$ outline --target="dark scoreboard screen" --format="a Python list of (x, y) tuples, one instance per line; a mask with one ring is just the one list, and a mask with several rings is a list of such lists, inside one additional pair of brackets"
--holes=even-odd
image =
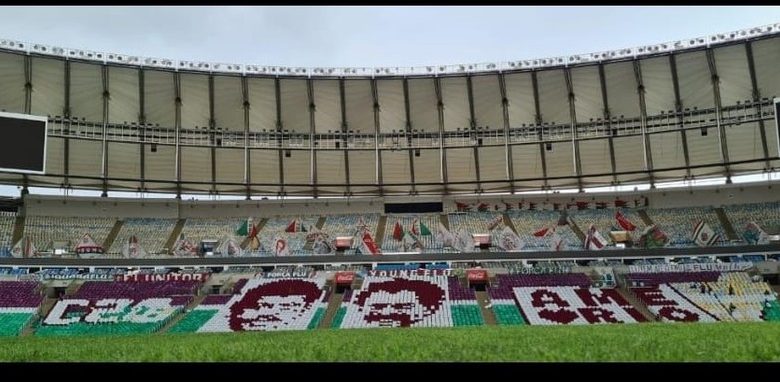
[(43, 174), (45, 169), (46, 137), (47, 118), (22, 114), (0, 112), (0, 171), (39, 174)]
[(778, 151), (778, 155), (780, 155), (780, 98), (775, 98), (774, 100), (775, 114), (775, 121), (777, 145)]

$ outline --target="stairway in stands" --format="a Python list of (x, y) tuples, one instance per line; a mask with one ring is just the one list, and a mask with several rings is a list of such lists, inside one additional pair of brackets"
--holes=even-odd
[[(256, 224), (257, 230), (259, 232), (261, 231), (268, 220), (268, 218), (262, 218), (259, 223)], [(246, 249), (247, 245), (248, 245), (250, 240), (249, 236), (248, 236), (241, 242), (240, 246), (242, 250)], [(251, 227), (248, 227), (249, 231), (251, 232)], [(253, 223), (254, 225), (254, 220)]]
[(178, 313), (163, 326), (158, 332), (161, 333), (165, 333), (171, 328), (175, 326), (182, 318), (186, 316), (188, 312), (192, 310), (196, 307), (206, 298), (207, 294), (200, 294), (202, 295), (195, 296), (191, 302), (180, 312)]
[(570, 215), (567, 219), (568, 222), (570, 227), (580, 240), (583, 245), (585, 244), (586, 236), (571, 216)]
[(487, 291), (476, 291), (475, 294), (478, 304), (480, 307), (485, 325), (496, 325), (496, 318), (494, 313), (492, 309), (486, 308), (489, 303), (489, 299)]
[(443, 224), (445, 228), (450, 229), (450, 227), (447, 214), (441, 214), (440, 216), (440, 220), (442, 224)]
[(330, 328), (334, 318), (340, 307), (343, 297), (343, 293), (337, 293), (333, 280), (329, 280), (325, 286), (332, 288), (333, 291), (330, 295), (327, 308), (323, 318), (320, 322), (319, 328)]
[(12, 238), (11, 245), (15, 245), (22, 237), (24, 229), (25, 221), (25, 217), (21, 215), (17, 215), (15, 220), (14, 229), (12, 234)]
[(732, 224), (728, 218), (723, 208), (719, 207), (714, 209), (716, 214), (717, 215), (722, 227), (723, 227), (728, 240), (740, 240), (739, 236), (736, 232)]
[(111, 246), (115, 240), (124, 224), (124, 220), (117, 219), (112, 229), (109, 233), (102, 245), (103, 248), (107, 251)]
[(27, 324), (21, 331), (20, 336), (29, 336), (33, 335), (36, 326), (38, 322), (46, 317), (59, 300), (58, 298), (54, 297), (44, 297), (43, 301), (42, 301), (36, 317)]
[(503, 218), (503, 223), (510, 228), (513, 232), (517, 234), (517, 230), (512, 221), (506, 213), (504, 213), (502, 214)]
[(648, 322), (653, 322), (657, 321), (654, 314), (648, 309), (646, 305), (639, 300), (631, 291), (624, 287), (616, 288), (617, 292), (622, 296), (634, 307), (643, 315)]
[(379, 221), (377, 225), (377, 232), (375, 232), (374, 239), (375, 243), (376, 243), (381, 246), (383, 242), (384, 234), (386, 226), (387, 219), (387, 215), (381, 215)]
[(637, 212), (640, 217), (646, 226), (650, 226), (655, 224), (647, 213), (646, 209), (639, 209)]
[(173, 247), (177, 239), (179, 238), (184, 226), (186, 223), (186, 219), (178, 219), (177, 223), (172, 231), (163, 248), (167, 248), (172, 254), (173, 251)]

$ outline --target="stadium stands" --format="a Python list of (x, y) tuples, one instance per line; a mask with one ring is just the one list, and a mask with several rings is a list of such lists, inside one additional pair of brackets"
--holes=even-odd
[(170, 332), (217, 332), (250, 331), (301, 330), (316, 328), (324, 315), (327, 303), (327, 295), (323, 289), (325, 280), (320, 278), (264, 278), (242, 279), (234, 285), (234, 293), (230, 295), (210, 295), (172, 328)]
[(216, 240), (220, 242), (226, 238), (231, 239), (240, 244), (244, 238), (235, 235), (237, 228), (247, 219), (237, 218), (188, 218), (181, 232), (188, 240), (197, 245), (203, 240)]
[(391, 277), (367, 276), (363, 281), (361, 289), (353, 292), (348, 300), (344, 300), (342, 304), (343, 314), (338, 327), (343, 328), (392, 327), (443, 327), (477, 325), (483, 325), (480, 310), (472, 290), (461, 286), (455, 278), (439, 275), (418, 275), (413, 272), (407, 277)]
[(670, 272), (668, 273), (655, 273), (629, 274), (627, 278), (631, 281), (631, 285), (645, 286), (632, 289), (642, 302), (664, 321), (762, 321), (766, 304), (777, 300), (777, 296), (765, 282), (754, 281), (744, 272)]
[(10, 251), (15, 243), (12, 243), (12, 235), (17, 214), (14, 212), (0, 211), (0, 257), (10, 257)]
[(37, 315), (38, 310), (43, 298), (42, 294), (38, 291), (39, 285), (37, 282), (29, 281), (0, 281), (0, 337), (7, 336), (18, 336), (22, 331)]
[(498, 325), (513, 325), (527, 323), (534, 325), (569, 324), (590, 324), (606, 322), (615, 323), (629, 323), (645, 321), (644, 317), (614, 289), (606, 289), (590, 288), (591, 282), (590, 278), (582, 273), (560, 274), (497, 275), (497, 285), (488, 289)]
[(75, 294), (59, 300), (36, 330), (36, 335), (46, 336), (55, 335), (116, 334), (151, 333), (158, 331), (187, 305), (191, 302), (201, 285), (200, 281), (186, 281), (175, 280), (142, 282), (128, 281), (107, 282), (97, 281), (88, 281), (81, 285)]
[(54, 242), (64, 242), (69, 244), (67, 249), (73, 250), (78, 241), (86, 234), (90, 235), (98, 245), (102, 245), (112, 228), (116, 220), (112, 218), (76, 217), (58, 217), (36, 216), (27, 216), (25, 220), (24, 235), (30, 238), (38, 250), (45, 250)]
[(738, 236), (742, 237), (749, 222), (757, 222), (765, 232), (780, 233), (780, 202), (773, 202), (771, 203), (758, 203), (729, 205), (724, 206), (724, 210), (731, 221), (732, 225)]
[(712, 245), (723, 245), (728, 243), (727, 238), (715, 212), (712, 207), (681, 207), (677, 208), (654, 209), (652, 208), (647, 209), (647, 213), (653, 221), (669, 238), (668, 247), (696, 247), (693, 238), (694, 228), (699, 221), (703, 221), (708, 224), (720, 238)]
[[(404, 231), (411, 231), (421, 242), (424, 252), (428, 252), (432, 251), (441, 252), (445, 250), (442, 243), (439, 239), (436, 234), (440, 221), (440, 214), (387, 214), (383, 240), (381, 247), (382, 251), (391, 252), (399, 252), (403, 251), (403, 241), (394, 239), (394, 230), (397, 221)], [(430, 235), (425, 235), (420, 232), (420, 222), (430, 231)]]
[[(558, 226), (561, 215), (560, 211), (542, 211), (514, 210), (507, 212), (507, 216), (509, 216), (520, 238), (525, 244), (525, 248), (544, 251), (553, 250), (553, 241), (554, 237), (552, 234), (553, 228), (562, 241), (561, 249), (582, 249), (582, 242), (576, 235), (568, 225)], [(549, 230), (544, 236), (538, 237), (533, 234), (547, 227)]]
[(142, 248), (149, 254), (159, 254), (163, 252), (163, 248), (176, 223), (176, 219), (159, 219), (139, 218), (125, 219), (121, 230), (110, 248), (109, 253), (121, 253), (124, 245), (128, 242), (129, 238), (133, 236), (137, 237)]

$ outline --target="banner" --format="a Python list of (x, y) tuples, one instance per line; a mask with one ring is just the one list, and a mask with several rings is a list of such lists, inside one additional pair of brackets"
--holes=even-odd
[(82, 274), (68, 274), (64, 275), (56, 274), (43, 274), (40, 278), (44, 280), (96, 280), (115, 281), (115, 275), (92, 273), (84, 273)]
[(743, 271), (747, 270), (754, 266), (752, 262), (735, 262), (731, 263), (703, 263), (681, 264), (658, 264), (636, 265), (628, 265), (629, 273), (646, 273), (669, 272), (713, 271), (724, 272)]
[(488, 274), (487, 270), (481, 269), (468, 269), (466, 272), (468, 281), (471, 282), (483, 283), (488, 281)]
[(355, 272), (343, 271), (341, 271), (336, 273), (334, 278), (336, 285), (351, 285), (353, 282), (355, 278)]
[(416, 275), (419, 276), (430, 276), (439, 275), (448, 276), (452, 275), (452, 271), (449, 269), (429, 269), (407, 270), (372, 270), (367, 271), (367, 276), (386, 277), (407, 277)]
[(167, 273), (165, 274), (135, 274), (115, 275), (114, 281), (135, 282), (144, 282), (167, 281), (204, 281), (208, 279), (210, 275), (209, 273)]
[(274, 256), (281, 257), (286, 256), (290, 256), (290, 252), (287, 240), (277, 237), (274, 241), (274, 245), (273, 249)]

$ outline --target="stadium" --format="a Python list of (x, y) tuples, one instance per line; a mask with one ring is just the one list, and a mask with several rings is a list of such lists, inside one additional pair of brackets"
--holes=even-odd
[[(780, 23), (700, 37), (601, 52), (505, 62), (411, 67), (287, 67), (177, 60), (60, 47), (0, 38), (0, 124), (7, 139), (0, 154), (0, 184), (19, 187), (20, 195), (0, 198), (0, 360), (282, 361), (665, 360), (780, 360), (780, 201), (777, 171), (780, 164)], [(674, 349), (696, 338), (709, 340), (705, 354)], [(448, 351), (448, 341), (464, 341), (457, 352)], [(61, 191), (49, 196), (29, 191), (36, 188)], [(328, 352), (354, 345), (350, 353)]]

